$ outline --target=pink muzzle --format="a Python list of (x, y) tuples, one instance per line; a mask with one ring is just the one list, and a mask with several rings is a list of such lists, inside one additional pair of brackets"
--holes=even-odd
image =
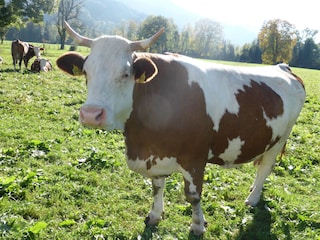
[(106, 111), (105, 109), (101, 107), (93, 106), (87, 105), (89, 106), (83, 106), (80, 110), (80, 118), (79, 120), (82, 125), (92, 127), (98, 128), (103, 127), (106, 121)]

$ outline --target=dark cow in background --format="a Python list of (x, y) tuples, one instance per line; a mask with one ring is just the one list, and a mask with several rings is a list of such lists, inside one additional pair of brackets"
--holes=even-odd
[(160, 222), (164, 209), (163, 197), (165, 178), (174, 172), (181, 172), (184, 179), (186, 200), (192, 204), (192, 218), (191, 231), (200, 236), (205, 230), (205, 220), (200, 204), (204, 171), (207, 163), (212, 163), (227, 167), (237, 166), (252, 161), (257, 165), (257, 175), (245, 204), (254, 206), (258, 203), (263, 186), (275, 163), (277, 155), (281, 152), (305, 101), (305, 90), (301, 79), (292, 73), (286, 64), (265, 67), (236, 67), (210, 63), (175, 54), (166, 55), (134, 52), (150, 47), (163, 31), (157, 33), (149, 39), (133, 42), (118, 36), (104, 36), (94, 39), (84, 37), (75, 32), (65, 23), (67, 31), (72, 38), (81, 45), (91, 48), (90, 55), (84, 57), (76, 53), (66, 53), (57, 60), (58, 67), (72, 75), (84, 75), (87, 80), (88, 96), (80, 111), (80, 121), (83, 125), (111, 130), (119, 129), (124, 131), (127, 161), (129, 168), (151, 179), (154, 193), (154, 201), (145, 223), (154, 226)]
[(42, 50), (44, 49), (40, 47), (36, 47), (26, 42), (21, 41), (17, 39), (17, 40), (12, 41), (11, 50), (12, 57), (13, 61), (14, 69), (16, 69), (16, 64), (19, 63), (19, 69), (21, 69), (21, 64), (23, 58), (25, 66), (27, 69), (28, 62), (31, 58), (35, 56), (38, 58), (40, 58), (40, 50)]

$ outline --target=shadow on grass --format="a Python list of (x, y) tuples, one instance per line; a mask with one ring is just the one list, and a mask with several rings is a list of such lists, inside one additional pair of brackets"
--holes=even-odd
[(157, 232), (158, 230), (159, 229), (155, 226), (146, 226), (143, 232), (144, 233), (140, 233), (142, 234), (138, 236), (137, 239), (146, 240), (151, 240), (153, 236), (153, 234)]
[[(235, 239), (238, 240), (245, 240), (250, 239), (257, 240), (255, 239), (262, 240), (275, 240), (279, 239), (275, 234), (271, 232), (272, 221), (271, 214), (267, 207), (267, 202), (261, 200), (255, 208), (252, 208), (253, 218), (252, 222), (246, 226), (241, 225), (239, 232)], [(297, 224), (295, 225), (296, 229), (300, 232), (305, 232), (306, 228), (316, 229), (320, 229), (320, 222), (316, 220), (309, 218), (304, 219), (297, 219)], [(282, 239), (287, 240), (291, 240), (296, 238), (291, 234), (290, 224), (286, 224), (284, 221), (281, 226), (281, 230), (285, 237)]]
[[(138, 240), (146, 240), (159, 239), (159, 236), (154, 236), (158, 231), (158, 230), (157, 226), (146, 226), (142, 234), (137, 237)], [(204, 239), (203, 236), (197, 236), (190, 232), (188, 238), (188, 240), (200, 240)]]
[(8, 68), (4, 69), (0, 69), (0, 73), (6, 73), (19, 72), (18, 70), (14, 70), (13, 68)]
[(0, 73), (15, 73), (13, 72), (18, 73), (25, 74), (36, 73), (34, 72), (33, 72), (29, 69), (27, 69), (23, 67), (21, 69), (17, 68), (16, 70), (13, 68), (0, 69)]
[[(271, 227), (272, 223), (271, 214), (267, 207), (266, 208), (267, 204), (268, 203), (263, 200), (263, 196), (261, 196), (261, 200), (260, 201), (256, 207), (252, 208), (251, 212), (253, 213), (253, 218), (250, 224), (244, 226), (244, 225), (240, 224), (240, 227), (238, 235), (234, 238), (237, 240), (245, 240), (249, 239), (256, 240), (254, 239), (265, 240), (276, 240), (278, 239), (276, 235), (272, 233), (271, 232)], [(289, 229), (287, 229), (286, 234), (287, 238), (286, 239), (288, 240), (292, 239), (290, 235), (290, 233)]]

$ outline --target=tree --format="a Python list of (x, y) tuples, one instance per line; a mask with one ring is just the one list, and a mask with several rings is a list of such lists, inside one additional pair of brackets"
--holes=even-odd
[(316, 30), (307, 28), (305, 28), (298, 36), (301, 41), (306, 41), (306, 40), (311, 38), (314, 39), (314, 38), (318, 33), (320, 31)]
[(249, 62), (254, 63), (262, 63), (262, 54), (259, 44), (259, 40), (257, 39), (253, 41), (249, 50), (249, 60), (250, 58)]
[(174, 34), (177, 30), (177, 26), (173, 23), (173, 21), (162, 16), (149, 16), (148, 18), (143, 21), (138, 31), (138, 38), (140, 39), (144, 39), (149, 37), (163, 27), (165, 28), (165, 31), (155, 43), (150, 48), (150, 52), (160, 52), (160, 53), (168, 51), (176, 51), (173, 49), (174, 43), (174, 38), (175, 40)]
[(193, 48), (192, 44), (194, 37), (194, 31), (193, 27), (189, 24), (183, 28), (181, 33), (180, 36), (180, 44), (179, 51), (183, 54), (191, 56), (193, 55)]
[(57, 1), (58, 0), (11, 0), (12, 4), (14, 8), (14, 13), (19, 17), (22, 22), (31, 21), (35, 23), (38, 23), (43, 21), (44, 12), (45, 13), (51, 13), (54, 9), (56, 5)]
[(79, 24), (77, 21), (79, 14), (81, 8), (82, 8), (83, 4), (83, 0), (60, 0), (59, 6), (58, 9), (56, 25), (60, 39), (60, 49), (64, 49), (65, 45), (66, 37), (66, 30), (64, 26), (64, 21), (68, 22), (73, 20), (73, 24), (78, 26), (79, 28)]
[(262, 59), (263, 63), (270, 64), (275, 64), (279, 62), (289, 62), (292, 56), (292, 51), (297, 39), (296, 32), (294, 26), (289, 23), (289, 22), (278, 19), (270, 20), (264, 24), (258, 36), (259, 42), (260, 47), (262, 51)]
[(240, 63), (241, 62), (258, 63), (262, 63), (261, 56), (261, 50), (259, 46), (259, 42), (256, 38), (251, 44), (247, 43), (248, 44), (243, 45), (239, 58)]
[(4, 37), (6, 33), (7, 29), (7, 27), (13, 20), (13, 8), (12, 4), (6, 3), (5, 0), (0, 0), (0, 35), (1, 43), (3, 43)]
[(235, 61), (236, 59), (235, 47), (228, 41), (224, 40), (221, 46), (219, 55), (215, 55), (215, 59), (223, 60), (228, 61)]
[(202, 19), (195, 23), (195, 44), (196, 48), (195, 50), (199, 53), (199, 57), (208, 58), (214, 58), (214, 56), (218, 56), (220, 53), (220, 46), (222, 46), (223, 42), (223, 30), (221, 24), (217, 22), (213, 21), (209, 19)]
[(30, 21), (37, 23), (42, 22), (43, 20), (44, 13), (50, 13), (54, 10), (57, 0), (9, 0), (11, 1), (0, 0), (0, 37), (2, 42), (9, 25), (13, 25), (19, 27)]
[(302, 67), (307, 68), (320, 69), (320, 46), (315, 43), (313, 38), (309, 36), (304, 42), (300, 41), (295, 45), (293, 53), (293, 57), (290, 63), (293, 66)]

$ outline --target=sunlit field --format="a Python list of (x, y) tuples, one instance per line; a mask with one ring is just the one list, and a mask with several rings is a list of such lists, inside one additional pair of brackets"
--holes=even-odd
[[(21, 72), (13, 71), (10, 49), (10, 42), (5, 42), (0, 48), (0, 55), (4, 60), (0, 67), (0, 239), (6, 239), (227, 239), (263, 239), (267, 240), (286, 239), (320, 239), (320, 104), (320, 71), (297, 68), (293, 68), (294, 72), (304, 80), (307, 92), (305, 105), (288, 141), (285, 155), (277, 163), (273, 172), (266, 181), (262, 197), (257, 207), (251, 209), (243, 204), (255, 176), (255, 169), (252, 163), (236, 169), (224, 169), (214, 165), (207, 165), (202, 201), (202, 207), (208, 223), (207, 231), (202, 238), (197, 238), (189, 233), (189, 226), (191, 222), (191, 207), (185, 200), (181, 174), (175, 174), (167, 179), (165, 194), (165, 210), (164, 219), (157, 228), (145, 228), (144, 219), (152, 204), (152, 196), (151, 181), (129, 170), (125, 161), (125, 147), (121, 132), (110, 132), (85, 128), (78, 123), (78, 111), (87, 96), (84, 78), (73, 78), (62, 73), (55, 65), (55, 59), (66, 51), (59, 50), (59, 46), (46, 44), (43, 56), (52, 61), (54, 68), (53, 72), (32, 74), (23, 67)], [(79, 46), (78, 50), (84, 55), (90, 53), (88, 49)], [(240, 63), (222, 62), (226, 64), (240, 65)], [(29, 67), (34, 59), (29, 62)]]

